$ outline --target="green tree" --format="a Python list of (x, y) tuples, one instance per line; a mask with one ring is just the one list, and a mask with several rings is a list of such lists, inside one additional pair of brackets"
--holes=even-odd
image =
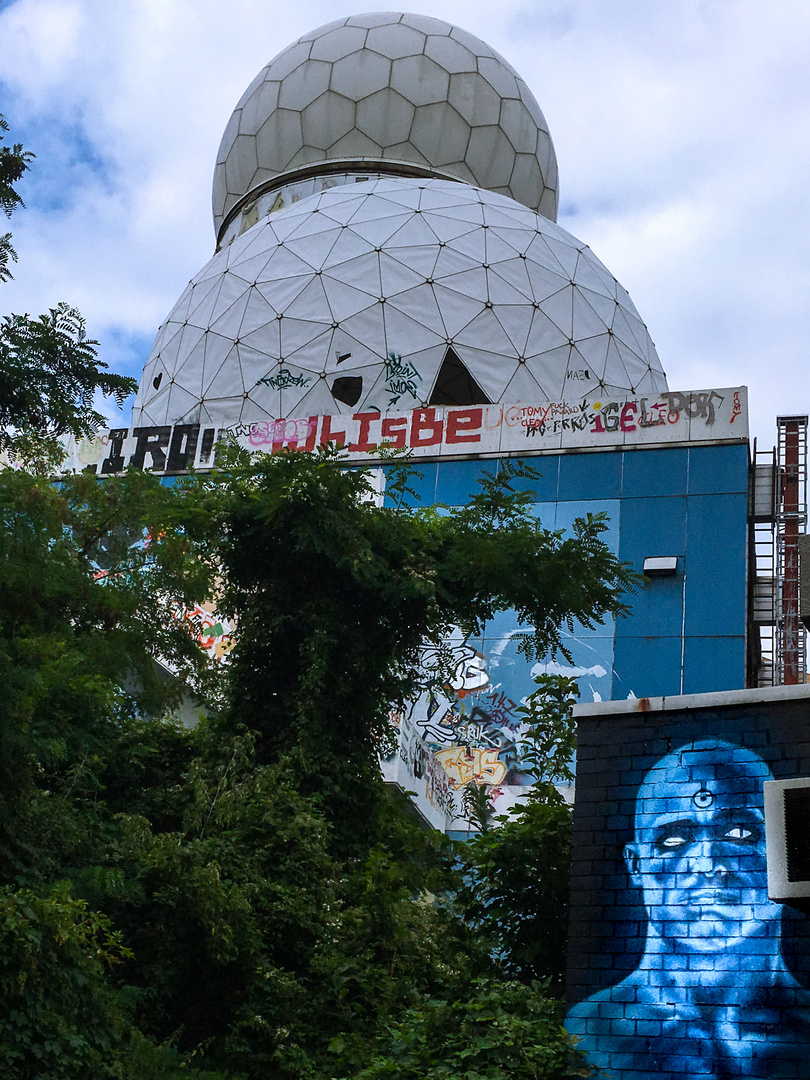
[[(137, 390), (137, 382), (131, 378), (111, 373), (97, 355), (98, 342), (87, 337), (85, 322), (77, 310), (63, 302), (38, 318), (11, 314), (0, 319), (0, 449), (23, 459), (51, 463), (60, 457), (54, 440), (66, 433), (80, 439), (102, 426), (104, 417), (92, 407), (96, 393), (112, 396), (120, 407), (125, 399)], [(24, 204), (16, 186), (29, 168), (34, 155), (20, 144), (0, 145), (0, 208), (8, 218)], [(12, 278), (8, 263), (18, 261), (9, 232), (0, 236), (0, 283)], [(0, 114), (0, 132), (8, 131), (7, 121)]]
[(259, 760), (269, 763), (293, 758), (304, 791), (318, 794), (351, 845), (364, 843), (366, 829), (373, 828), (374, 804), (380, 790), (378, 753), (389, 733), (388, 710), (412, 695), (419, 675), (421, 649), (426, 641), (439, 646), (452, 625), (474, 635), (498, 611), (513, 608), (527, 629), (521, 645), (528, 658), (563, 652), (562, 629), (577, 619), (587, 627), (626, 610), (623, 593), (634, 577), (600, 539), (606, 527), (600, 514), (578, 519), (569, 536), (543, 529), (531, 514), (532, 493), (513, 484), (531, 472), (508, 463), (494, 476), (482, 476), (479, 493), (462, 509), (379, 507), (369, 500), (369, 483), (363, 470), (342, 468), (333, 456), (287, 453), (242, 463), (205, 481), (195, 478), (192, 498), (204, 497), (210, 509), (202, 523), (224, 573), (223, 606), (239, 616), (239, 644), (233, 656), (229, 723), (240, 722), (256, 731)]
[(138, 388), (136, 380), (105, 371), (107, 366), (97, 356), (98, 342), (87, 337), (85, 321), (77, 310), (63, 303), (38, 318), (11, 314), (0, 319), (0, 444), (8, 451), (25, 456), (42, 452), (38, 444), (67, 434), (80, 438), (93, 433), (104, 423), (104, 417), (92, 407), (96, 392), (113, 397), (119, 406)]
[[(159, 711), (180, 694), (180, 684), (161, 676), (161, 660), (192, 678), (202, 655), (173, 614), (177, 604), (206, 593), (207, 572), (171, 521), (171, 493), (157, 479), (138, 472), (111, 484), (101, 484), (89, 474), (67, 478), (58, 486), (22, 471), (3, 469), (0, 478), (0, 682), (0, 881), (59, 873), (68, 838), (83, 827), (74, 822), (75, 799), (89, 783), (110, 739), (136, 715)], [(57, 841), (52, 861), (48, 861), (50, 835)]]
[[(124, 1080), (205, 1076), (242, 1080), (328, 1080), (358, 1076), (465, 1075), (560, 1078), (580, 1065), (546, 991), (517, 982), (545, 972), (535, 957), (518, 970), (519, 951), (483, 921), (484, 893), (468, 898), (468, 868), (443, 838), (418, 829), (381, 782), (377, 762), (390, 706), (413, 690), (423, 639), (438, 642), (450, 623), (472, 631), (501, 607), (515, 606), (527, 622), (526, 652), (560, 649), (560, 626), (568, 618), (596, 619), (623, 611), (622, 589), (632, 578), (601, 541), (599, 518), (582, 520), (571, 536), (546, 532), (531, 518), (528, 493), (516, 491), (514, 468), (486, 480), (470, 508), (450, 513), (372, 503), (364, 470), (344, 470), (333, 457), (284, 454), (167, 486), (139, 472), (101, 482), (88, 475), (63, 478), (58, 487), (21, 472), (0, 473), (3, 522), (0, 556), (0, 660), (7, 692), (0, 704), (1, 883), (16, 912), (30, 893), (40, 923), (54, 896), (64, 906), (67, 952), (46, 934), (41, 970), (54, 965), (53, 997), (86, 1060), (107, 1039), (110, 1071)], [(213, 595), (238, 621), (238, 643), (228, 663), (211, 672), (176, 613), (184, 602)], [(209, 703), (210, 718), (190, 731), (171, 718), (172, 703), (188, 683)], [(567, 751), (561, 726), (542, 727), (538, 713), (536, 755), (546, 780)], [(87, 969), (87, 926), (115, 941)], [(42, 992), (35, 980), (21, 987), (27, 1016), (36, 1017)], [(477, 872), (493, 879), (514, 855), (476, 861)], [(83, 979), (93, 1000), (89, 1013), (68, 1004)], [(14, 1059), (12, 1080), (33, 1080), (43, 1073)], [(527, 816), (522, 826), (532, 843), (543, 829)], [(74, 1065), (55, 1043), (64, 1076)], [(52, 1039), (45, 1021), (29, 1038)], [(10, 1005), (2, 1003), (0, 1017), (11, 1026)], [(390, 491), (404, 490), (395, 469)]]
[(356, 1080), (485, 1080), (554, 1080), (558, 1078), (590, 1075), (590, 1071), (567, 1039), (561, 1025), (559, 1003), (537, 988), (531, 988), (520, 983), (478, 979), (463, 996), (455, 1000), (426, 999), (416, 1007), (409, 1009), (385, 1037), (379, 1039), (371, 1063), (356, 1074)]
[(570, 876), (571, 809), (558, 785), (570, 786), (574, 779), (575, 729), (572, 710), (579, 693), (575, 679), (558, 676), (541, 675), (536, 678), (537, 687), (520, 710), (529, 727), (522, 748), (522, 766), (535, 782), (521, 798), (510, 817), (500, 816), (491, 828), (489, 814), (482, 823), (484, 827), (460, 849), (459, 856), (464, 870), (460, 901), (467, 919), (482, 940), (487, 940), (505, 975), (529, 984), (540, 980), (558, 994), (564, 986)]
[(113, 1078), (112, 1062), (123, 1039), (123, 1019), (118, 999), (106, 979), (105, 964), (118, 962), (123, 953), (106, 917), (88, 911), (85, 903), (71, 897), (64, 884), (43, 897), (29, 890), (0, 889), (0, 992), (4, 1004), (0, 1021), (0, 1062), (5, 1076), (39, 1076), (54, 1080), (75, 1080), (90, 1075), (103, 1078)]
[[(0, 145), (0, 208), (9, 219), (14, 210), (24, 205), (21, 197), (15, 187), (29, 167), (29, 163), (34, 155), (30, 152), (24, 150), (22, 144), (15, 144), (11, 146)], [(11, 243), (11, 233), (0, 234), (0, 282), (9, 280), (12, 276), (9, 267), (9, 262), (17, 262), (17, 255)], [(10, 129), (5, 119), (0, 113), (0, 132), (6, 132)], [(0, 143), (4, 137), (0, 135)]]

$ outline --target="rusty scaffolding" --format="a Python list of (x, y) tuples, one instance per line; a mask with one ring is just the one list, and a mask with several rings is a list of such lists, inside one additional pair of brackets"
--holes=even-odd
[(778, 437), (776, 455), (780, 487), (780, 495), (776, 517), (776, 574), (781, 601), (776, 626), (776, 668), (781, 676), (780, 682), (789, 685), (805, 682), (806, 658), (806, 636), (799, 609), (799, 537), (807, 531), (807, 436), (808, 416), (777, 417)]
[(768, 451), (759, 451), (754, 443), (753, 455), (752, 506), (752, 567), (750, 611), (752, 625), (758, 633), (757, 650), (753, 665), (758, 686), (793, 684), (805, 682), (806, 660), (806, 635), (800, 608), (800, 544), (807, 527), (807, 416), (777, 417), (777, 446)]

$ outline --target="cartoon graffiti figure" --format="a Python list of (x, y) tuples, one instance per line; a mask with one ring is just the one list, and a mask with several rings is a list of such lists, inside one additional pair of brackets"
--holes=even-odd
[[(421, 664), (423, 674), (422, 693), (412, 704), (410, 717), (420, 730), (424, 739), (443, 745), (455, 742), (458, 736), (458, 725), (462, 718), (457, 706), (457, 702), (487, 686), (490, 680), (486, 670), (486, 658), (463, 641), (459, 644), (451, 644), (441, 651), (434, 648), (425, 648), (422, 653)], [(448, 656), (452, 667), (441, 690), (437, 685), (437, 673), (447, 668)]]
[(723, 742), (709, 741), (691, 744), (663, 757), (644, 777), (636, 799), (633, 841), (625, 846), (625, 861), (633, 884), (642, 891), (648, 921), (645, 951), (637, 969), (617, 985), (600, 992), (571, 1009), (565, 1026), (579, 1037), (591, 1063), (620, 1080), (673, 1080), (695, 1075), (705, 1079), (810, 1077), (810, 997), (789, 971), (781, 954), (781, 908), (768, 899), (762, 785), (771, 772), (754, 752)]
[(450, 686), (460, 698), (480, 690), (489, 684), (489, 677), (486, 670), (486, 658), (466, 644), (458, 648), (455, 668), (450, 679)]

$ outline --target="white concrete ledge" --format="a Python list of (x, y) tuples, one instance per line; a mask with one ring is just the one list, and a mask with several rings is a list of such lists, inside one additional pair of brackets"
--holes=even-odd
[(707, 709), (796, 700), (807, 700), (810, 704), (810, 683), (791, 686), (782, 686), (663, 697), (637, 698), (578, 704), (573, 708), (574, 717), (594, 716)]

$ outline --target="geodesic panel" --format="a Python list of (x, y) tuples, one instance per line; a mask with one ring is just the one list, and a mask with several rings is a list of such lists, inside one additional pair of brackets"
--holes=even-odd
[(411, 102), (391, 88), (387, 87), (363, 99), (357, 106), (357, 128), (368, 136), (382, 148), (389, 143), (401, 144), (408, 138), (413, 122), (415, 107)]
[[(581, 399), (596, 393), (611, 397), (659, 393), (667, 384), (650, 337), (628, 295), (589, 249), (560, 227), (506, 197), (451, 181), (394, 177), (368, 178), (362, 183), (343, 183), (274, 212), (223, 248), (191, 282), (159, 333), (144, 372), (134, 411), (135, 424), (194, 422), (225, 424), (330, 413), (408, 409), (434, 404)], [(476, 400), (446, 401), (453, 392)]]
[(396, 60), (392, 63), (391, 74), (391, 87), (399, 92), (416, 106), (446, 101), (449, 87), (449, 74), (428, 57), (422, 54), (417, 56), (411, 56)]
[(302, 111), (302, 130), (305, 144), (325, 150), (351, 131), (355, 124), (356, 108), (354, 101), (334, 93), (325, 93), (314, 101)]
[[(426, 16), (378, 13), (351, 17), (306, 34), (271, 61), (248, 87), (228, 124), (220, 146), (214, 180), (213, 205), (217, 236), (227, 215), (253, 190), (299, 168), (349, 161), (399, 161), (505, 194), (555, 221), (557, 202), (557, 163), (546, 121), (532, 93), (508, 63), (482, 41), (450, 24)], [(471, 137), (481, 128), (499, 128), (501, 139)], [(536, 166), (515, 168), (516, 155), (531, 155)], [(346, 130), (347, 102), (356, 107), (354, 126)], [(505, 148), (506, 164), (497, 152), (481, 153), (481, 145)], [(256, 146), (248, 153), (244, 139), (256, 139)], [(302, 125), (301, 113), (309, 107), (310, 115)], [(324, 120), (320, 131), (315, 116)]]

